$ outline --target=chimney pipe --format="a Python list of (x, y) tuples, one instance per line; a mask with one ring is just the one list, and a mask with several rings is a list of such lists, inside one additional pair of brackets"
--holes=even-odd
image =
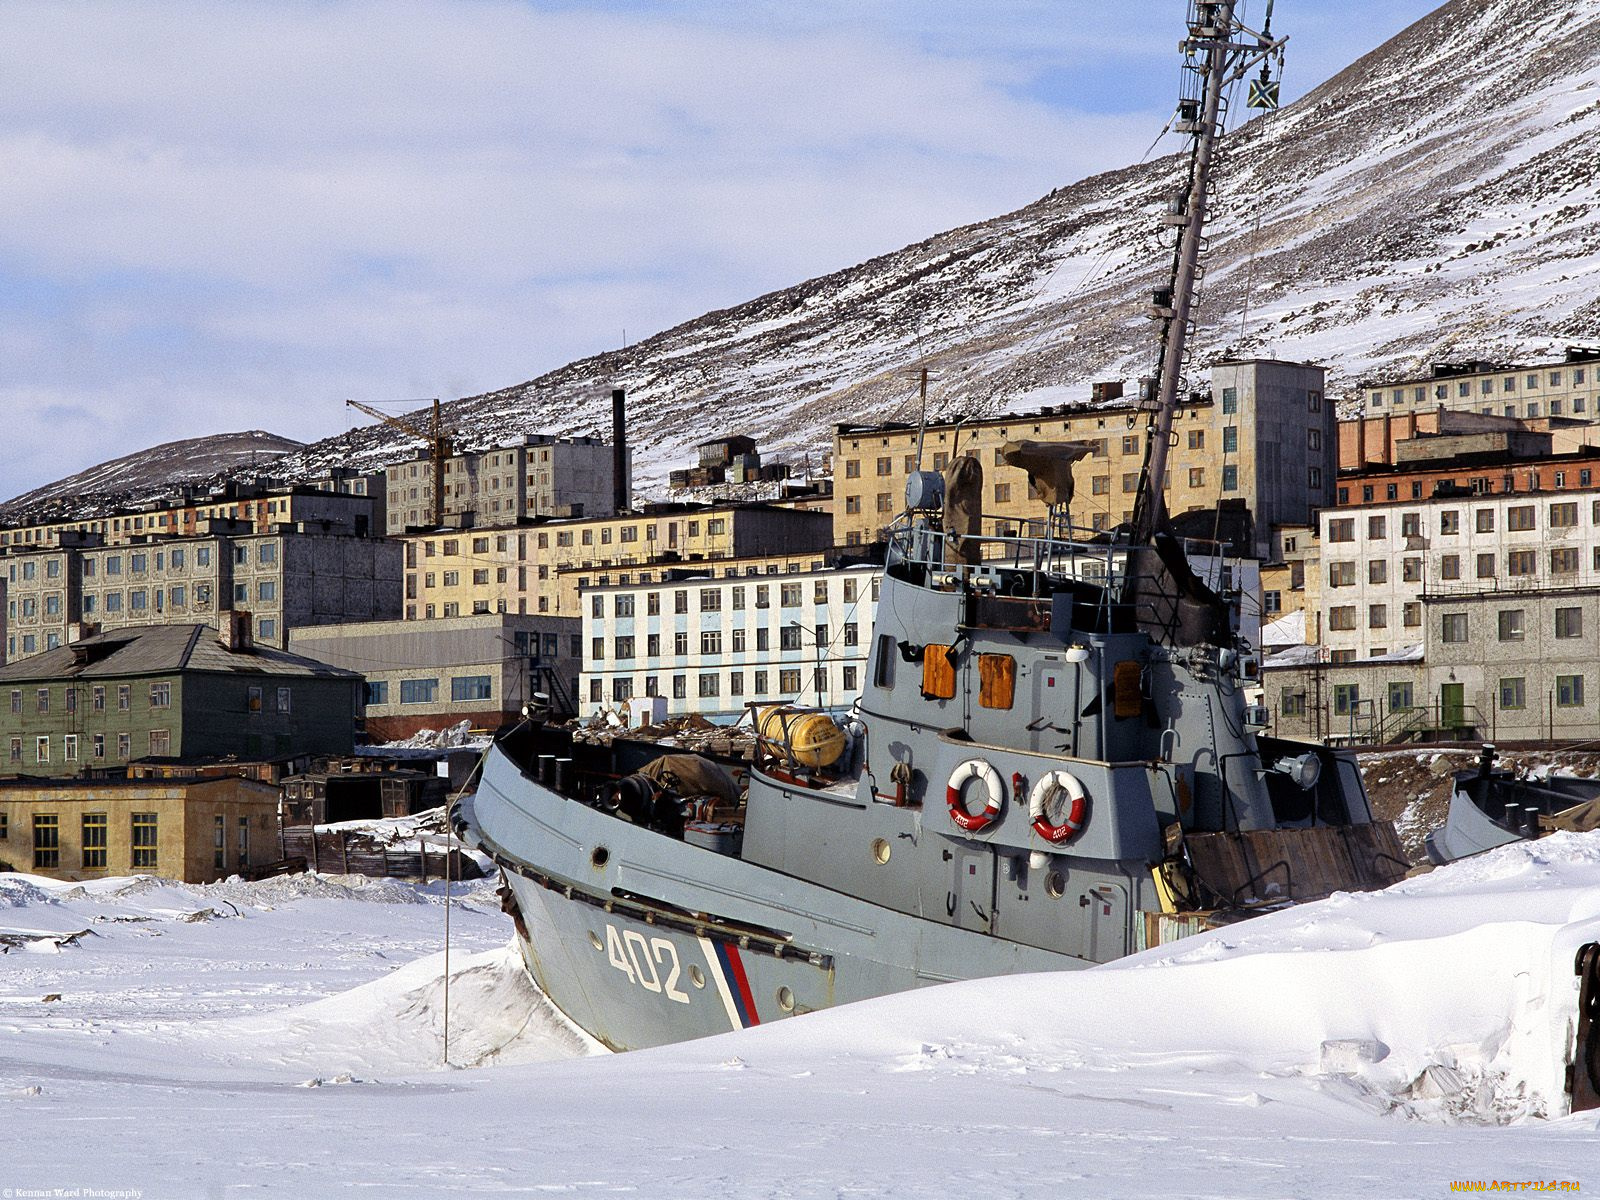
[(614, 509), (618, 514), (627, 511), (631, 506), (631, 490), (628, 469), (628, 455), (625, 424), (625, 391), (619, 388), (612, 391), (612, 426)]

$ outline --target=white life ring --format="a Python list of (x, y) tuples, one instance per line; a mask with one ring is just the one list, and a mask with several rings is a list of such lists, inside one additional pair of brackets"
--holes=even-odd
[[(951, 774), (947, 787), (947, 804), (951, 818), (960, 828), (969, 833), (979, 832), (991, 825), (1000, 815), (1005, 794), (1000, 776), (993, 766), (979, 759), (968, 759), (959, 764)], [(982, 811), (973, 814), (962, 804), (962, 792), (967, 781), (973, 778), (980, 780), (988, 797)]]
[[(1063, 843), (1078, 834), (1086, 824), (1088, 799), (1082, 784), (1076, 777), (1063, 770), (1052, 770), (1043, 775), (1032, 788), (1029, 798), (1029, 813), (1033, 828), (1044, 839), (1052, 843)], [(1051, 823), (1049, 809), (1057, 791), (1065, 792), (1069, 802), (1066, 811), (1059, 823)]]

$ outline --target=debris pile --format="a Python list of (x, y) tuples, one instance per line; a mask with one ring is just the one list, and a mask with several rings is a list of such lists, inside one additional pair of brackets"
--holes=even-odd
[(604, 707), (573, 727), (574, 742), (608, 747), (618, 737), (690, 750), (717, 757), (754, 758), (755, 731), (748, 724), (718, 725), (697, 714), (692, 713), (630, 728), (626, 713)]

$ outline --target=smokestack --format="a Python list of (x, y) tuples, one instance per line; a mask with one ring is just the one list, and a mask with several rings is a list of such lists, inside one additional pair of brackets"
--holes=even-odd
[(625, 391), (621, 388), (612, 390), (612, 421), (614, 508), (617, 513), (626, 512), (630, 506), (630, 482), (627, 464), (628, 460), (625, 424)]

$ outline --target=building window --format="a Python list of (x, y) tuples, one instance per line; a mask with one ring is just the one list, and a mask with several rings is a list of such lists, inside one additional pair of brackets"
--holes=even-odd
[(1447, 613), (1442, 615), (1441, 628), (1441, 640), (1446, 643), (1465, 643), (1468, 639), (1468, 613)]
[(366, 698), (365, 702), (367, 706), (380, 706), (388, 704), (388, 681), (380, 680), (367, 680), (366, 685)]
[(150, 684), (149, 705), (152, 709), (162, 709), (170, 707), (171, 693), (171, 682), (158, 682)]
[(1224, 491), (1238, 490), (1238, 469), (1236, 465), (1229, 464), (1222, 467), (1222, 487)]
[(1556, 703), (1558, 707), (1568, 708), (1582, 706), (1584, 691), (1583, 685), (1584, 677), (1580, 675), (1556, 675)]
[(63, 745), (63, 761), (72, 762), (77, 761), (79, 754), (79, 735), (75, 733), (64, 734)]
[(799, 669), (785, 669), (780, 671), (779, 693), (784, 696), (793, 697), (798, 696), (801, 688), (801, 678), (802, 674)]
[(1507, 570), (1509, 576), (1530, 576), (1536, 573), (1537, 552), (1532, 550), (1507, 552)]
[(1359, 685), (1352, 683), (1334, 684), (1333, 691), (1333, 703), (1335, 715), (1349, 715), (1355, 711), (1359, 703)]
[(1355, 522), (1353, 518), (1331, 519), (1328, 524), (1328, 541), (1333, 542), (1351, 542), (1355, 540)]
[(1479, 553), (1476, 559), (1476, 574), (1478, 578), (1493, 578), (1496, 573), (1496, 556), (1492, 553)]
[(1304, 717), (1306, 706), (1306, 696), (1304, 692), (1295, 690), (1291, 688), (1284, 688), (1281, 693), (1280, 702), (1280, 715), (1286, 718)]
[(683, 699), (687, 698), (687, 676), (680, 674), (672, 676), (672, 694), (674, 699)]
[(1238, 410), (1238, 398), (1237, 389), (1229, 387), (1222, 390), (1221, 399), (1223, 414), (1235, 414)]
[(1460, 513), (1456, 510), (1442, 510), (1440, 514), (1440, 533), (1444, 535), (1452, 535), (1460, 532)]
[(124, 761), (131, 758), (131, 734), (127, 732), (122, 732), (117, 735), (117, 754), (119, 759)]
[(1387, 606), (1382, 604), (1369, 605), (1369, 629), (1382, 629), (1387, 627)]
[(427, 678), (423, 679), (409, 679), (401, 680), (400, 693), (400, 704), (427, 704), (434, 703), (436, 699), (438, 682), (436, 678)]
[(1329, 587), (1339, 587), (1354, 586), (1356, 581), (1355, 572), (1355, 562), (1335, 562), (1329, 564)]
[(50, 739), (48, 735), (36, 736), (36, 763), (47, 764), (50, 760)]
[(292, 689), (288, 687), (277, 687), (276, 692), (276, 711), (280, 714), (288, 714), (292, 712)]
[(136, 868), (142, 867), (153, 868), (157, 866), (158, 828), (158, 818), (156, 813), (134, 813), (131, 817), (132, 866)]
[(1460, 578), (1460, 555), (1452, 554), (1441, 556), (1440, 563), (1440, 574), (1442, 579), (1449, 580), (1455, 580)]
[(1402, 573), (1402, 582), (1419, 582), (1421, 578), (1422, 559), (1416, 556), (1412, 556), (1401, 559)]
[(486, 674), (466, 677), (453, 677), (451, 681), (451, 701), (482, 701), (492, 699), (491, 677)]
[(166, 756), (170, 754), (170, 731), (164, 730), (151, 730), (148, 735), (148, 753), (152, 756)]
[(33, 866), (37, 869), (55, 869), (59, 867), (59, 817), (55, 814), (37, 814), (32, 815), (33, 841)]
[(1555, 637), (1559, 639), (1581, 638), (1583, 633), (1583, 610), (1579, 607), (1564, 607), (1555, 609)]
[(103, 813), (87, 813), (82, 816), (81, 826), (82, 866), (86, 869), (102, 869), (107, 866), (108, 826), (108, 816)]
[(1337, 606), (1329, 609), (1329, 629), (1335, 631), (1347, 631), (1356, 629), (1356, 608), (1352, 606)]
[(719, 694), (719, 676), (715, 673), (703, 673), (698, 675), (698, 695), (702, 698), (716, 698)]
[(48, 713), (50, 709), (50, 692), (48, 688), (41, 688), (36, 690), (36, 710), (40, 713)]
[(1525, 705), (1525, 677), (1510, 677), (1499, 679), (1499, 706), (1502, 710), (1523, 709)]
[(1552, 574), (1576, 574), (1579, 569), (1579, 550), (1574, 547), (1553, 549), (1550, 552), (1550, 570)]
[(1522, 641), (1525, 637), (1525, 611), (1520, 609), (1513, 610), (1503, 610), (1498, 613), (1498, 639), (1503, 642), (1508, 641)]
[(1387, 577), (1387, 560), (1386, 559), (1369, 560), (1369, 583), (1376, 584), (1386, 583)]
[(23, 740), (21, 736), (14, 735), (9, 738), (9, 761), (14, 764), (20, 764), (23, 760)]
[(1524, 531), (1533, 530), (1536, 526), (1535, 506), (1531, 505), (1509, 507), (1507, 511), (1507, 529), (1514, 531)]
[(1422, 624), (1421, 607), (1420, 602), (1408, 602), (1402, 605), (1402, 618), (1404, 627), (1418, 627)]

